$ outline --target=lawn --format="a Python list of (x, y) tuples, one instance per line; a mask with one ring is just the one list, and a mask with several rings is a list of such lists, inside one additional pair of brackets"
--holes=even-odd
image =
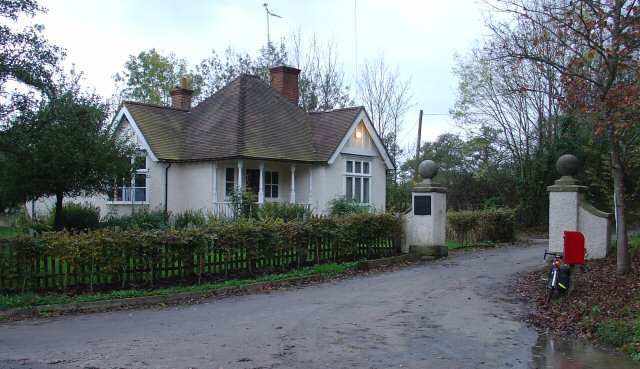
[(17, 235), (17, 231), (15, 228), (11, 227), (0, 227), (0, 239), (7, 239), (15, 237)]

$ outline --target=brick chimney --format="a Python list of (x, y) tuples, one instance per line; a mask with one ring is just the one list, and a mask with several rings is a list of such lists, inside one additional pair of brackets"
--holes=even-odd
[(298, 81), (300, 70), (291, 67), (283, 66), (278, 66), (280, 67), (270, 68), (271, 86), (273, 88), (291, 102), (296, 105), (298, 105), (299, 98)]
[(170, 92), (171, 100), (171, 107), (180, 109), (189, 110), (191, 107), (191, 102), (194, 91), (187, 89), (187, 83), (186, 78), (183, 77), (181, 80), (181, 86), (176, 88)]

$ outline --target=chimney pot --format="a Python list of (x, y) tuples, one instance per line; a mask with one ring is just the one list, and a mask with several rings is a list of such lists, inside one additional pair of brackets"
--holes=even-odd
[(284, 66), (281, 66), (270, 69), (271, 83), (271, 87), (273, 88), (291, 102), (296, 105), (298, 105), (299, 95), (298, 82), (300, 70), (295, 68)]
[(187, 89), (187, 79), (184, 77), (182, 77), (181, 80), (181, 89)]

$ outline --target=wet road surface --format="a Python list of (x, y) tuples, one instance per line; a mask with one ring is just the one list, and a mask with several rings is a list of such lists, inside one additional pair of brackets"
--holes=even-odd
[(295, 289), (212, 300), (202, 304), (157, 309), (153, 308), (38, 319), (0, 323), (0, 368), (6, 368), (300, 368), (534, 368), (532, 349), (538, 340), (538, 333), (518, 320), (527, 308), (509, 296), (509, 289), (515, 280), (512, 274), (542, 266), (543, 242), (525, 247), (511, 247), (456, 254), (444, 259), (381, 273)]

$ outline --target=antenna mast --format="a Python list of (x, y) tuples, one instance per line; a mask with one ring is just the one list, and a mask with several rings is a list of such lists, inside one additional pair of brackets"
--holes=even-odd
[(261, 5), (263, 5), (266, 11), (267, 21), (267, 32), (268, 44), (267, 44), (269, 48), (271, 47), (270, 36), (269, 21), (269, 17), (271, 16), (279, 18), (283, 18), (282, 17), (276, 14), (271, 12), (268, 7), (268, 3), (264, 3)]

